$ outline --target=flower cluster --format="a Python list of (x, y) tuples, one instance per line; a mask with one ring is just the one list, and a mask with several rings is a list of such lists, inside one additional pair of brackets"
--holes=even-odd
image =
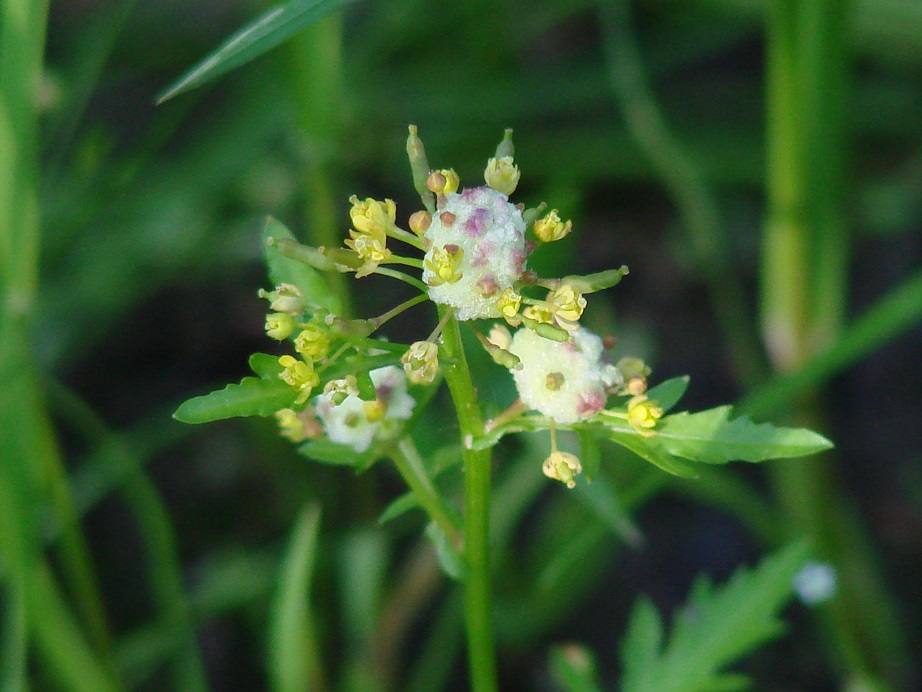
[[(415, 404), (406, 385), (430, 385), (439, 379), (439, 337), (446, 320), (497, 320), (487, 336), (471, 328), (494, 360), (510, 370), (520, 397), (510, 416), (532, 409), (545, 416), (551, 431), (551, 453), (542, 466), (545, 474), (572, 487), (582, 467), (576, 455), (556, 449), (556, 427), (578, 426), (600, 417), (617, 417), (639, 435), (652, 435), (664, 410), (646, 394), (647, 365), (630, 357), (613, 364), (606, 354), (610, 346), (581, 324), (589, 294), (613, 286), (628, 269), (544, 280), (527, 268), (528, 255), (537, 247), (565, 239), (573, 225), (543, 204), (531, 209), (509, 201), (521, 178), (508, 130), (483, 172), (484, 184), (465, 188), (454, 169), (431, 169), (415, 127), (411, 127), (407, 146), (415, 183), (425, 208), (409, 215), (408, 230), (398, 227), (395, 201), (350, 197), (352, 226), (342, 248), (290, 248), (291, 255), (323, 271), (354, 272), (357, 278), (376, 275), (398, 279), (417, 288), (420, 294), (374, 319), (349, 321), (322, 311), (305, 312), (307, 303), (296, 287), (286, 284), (260, 294), (271, 302), (265, 332), (276, 340), (292, 339), (296, 354), (279, 357), (280, 378), (296, 391), (294, 406), (277, 414), (282, 434), (297, 442), (324, 432), (329, 439), (361, 452), (397, 434), (403, 421), (409, 420)], [(344, 353), (371, 357), (381, 342), (367, 338), (390, 318), (427, 299), (441, 306), (443, 319), (429, 337), (408, 346), (388, 345), (393, 364), (333, 380), (322, 376)], [(388, 245), (393, 239), (423, 255), (406, 256)], [(605, 409), (611, 396), (627, 398), (612, 409)], [(419, 279), (404, 272), (400, 267), (417, 268)], [(310, 398), (323, 381), (322, 394)]]

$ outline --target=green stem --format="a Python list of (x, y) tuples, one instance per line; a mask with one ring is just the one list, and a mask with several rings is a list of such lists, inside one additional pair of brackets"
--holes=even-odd
[(462, 534), (457, 518), (442, 496), (436, 489), (426, 472), (423, 461), (412, 439), (405, 435), (392, 449), (390, 454), (401, 475), (414, 494), (417, 500), (433, 522), (441, 529), (451, 544), (457, 547), (460, 545)]
[[(845, 83), (848, 69), (844, 46), (849, 3), (833, 0), (802, 3), (795, 0), (777, 0), (769, 5), (767, 32), (767, 76), (768, 204), (763, 253), (762, 289), (763, 329), (768, 350), (776, 369), (784, 373), (795, 372), (836, 336), (844, 309), (848, 240), (844, 221)], [(770, 467), (772, 484), (791, 534), (810, 537), (820, 556), (834, 564), (840, 573), (840, 594), (818, 612), (838, 665), (846, 670), (849, 683), (874, 685), (884, 677), (900, 688), (907, 668), (906, 647), (894, 607), (876, 567), (869, 542), (858, 515), (842, 493), (829, 455), (820, 458), (775, 463)], [(809, 424), (821, 421), (817, 391), (805, 388), (800, 403), (801, 422)]]
[[(445, 368), (444, 375), (452, 397), (461, 431), (465, 481), (465, 555), (468, 571), (465, 587), (465, 615), (471, 688), (477, 692), (491, 692), (497, 689), (494, 638), (492, 615), (489, 546), (489, 520), (491, 481), (491, 453), (490, 449), (476, 450), (469, 447), (472, 441), (483, 434), (484, 424), (462, 343), (458, 321), (449, 318), (442, 333)], [(445, 310), (440, 307), (440, 316), (444, 316)]]

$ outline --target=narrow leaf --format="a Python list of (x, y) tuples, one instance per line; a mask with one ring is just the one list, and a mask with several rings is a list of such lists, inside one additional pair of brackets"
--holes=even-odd
[(294, 692), (299, 690), (316, 689), (321, 678), (318, 649), (311, 616), (309, 594), (317, 552), (317, 541), (320, 517), (319, 505), (310, 505), (303, 510), (293, 530), (289, 546), (281, 570), (278, 587), (269, 627), (269, 666), (273, 689), (277, 692)]
[(467, 573), (467, 566), (462, 555), (447, 537), (445, 533), (436, 523), (432, 522), (426, 527), (425, 534), (434, 547), (439, 564), (445, 574), (454, 580), (463, 580)]
[(671, 454), (690, 460), (720, 465), (735, 460), (757, 462), (770, 459), (806, 456), (831, 448), (833, 444), (824, 437), (808, 429), (781, 428), (767, 424), (755, 424), (746, 415), (729, 421), (731, 406), (723, 406), (697, 413), (681, 413), (665, 417), (657, 427), (655, 438), (662, 449)]
[(336, 443), (326, 439), (311, 440), (300, 446), (298, 451), (312, 460), (331, 465), (352, 467), (358, 472), (364, 471), (372, 465), (381, 455), (380, 451), (373, 445), (369, 450), (359, 453), (347, 445)]
[(268, 416), (281, 409), (291, 405), (296, 396), (295, 390), (282, 380), (260, 379), (246, 376), (239, 384), (230, 384), (223, 389), (187, 400), (174, 412), (173, 417), (182, 423), (199, 424), (235, 417), (250, 416)]
[(158, 96), (158, 104), (201, 85), (215, 78), (243, 65), (291, 38), (294, 34), (353, 1), (349, 0), (292, 0), (286, 4), (273, 8), (258, 19), (233, 35), (214, 52), (186, 73)]
[(646, 438), (634, 432), (625, 432), (610, 430), (606, 433), (610, 440), (628, 449), (652, 464), (673, 475), (686, 478), (696, 478), (698, 474), (689, 464), (666, 453), (658, 446), (655, 436)]
[(250, 367), (253, 372), (263, 379), (277, 379), (279, 374), (283, 371), (283, 367), (279, 364), (277, 356), (261, 353), (254, 353), (249, 358), (248, 362)]
[(656, 401), (665, 412), (673, 408), (683, 396), (688, 386), (690, 378), (687, 376), (682, 376), (667, 380), (648, 390), (646, 393), (649, 398)]
[(340, 311), (340, 302), (328, 285), (320, 272), (307, 264), (283, 255), (275, 245), (268, 242), (270, 238), (277, 240), (287, 238), (294, 240), (294, 236), (286, 226), (270, 216), (263, 229), (263, 238), (266, 261), (268, 266), (270, 278), (274, 285), (289, 283), (299, 288), (308, 304), (325, 309), (335, 314)]

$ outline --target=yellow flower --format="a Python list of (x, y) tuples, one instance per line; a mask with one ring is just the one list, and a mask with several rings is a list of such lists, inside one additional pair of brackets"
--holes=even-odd
[(521, 173), (515, 164), (512, 156), (504, 156), (499, 158), (490, 158), (485, 170), (484, 177), (486, 184), (490, 187), (507, 196), (511, 195), (515, 190), (519, 181)]
[(271, 338), (281, 341), (285, 339), (293, 333), (295, 326), (295, 322), (292, 316), (286, 313), (270, 313), (266, 315), (265, 330), (267, 335)]
[(319, 377), (311, 364), (288, 355), (283, 355), (277, 360), (284, 370), (278, 375), (281, 379), (300, 392), (295, 404), (303, 404), (310, 396), (312, 390), (319, 382)]
[(354, 195), (349, 198), (353, 206), (350, 212), (353, 225), (360, 233), (372, 235), (377, 238), (382, 237), (395, 226), (396, 212), (396, 206), (394, 200), (386, 199), (382, 202), (367, 197), (363, 202)]
[(520, 308), (523, 297), (511, 288), (506, 288), (500, 294), (496, 301), (496, 306), (499, 311), (501, 316), (508, 321), (515, 320), (517, 314)]
[(317, 324), (313, 323), (308, 323), (301, 331), (295, 339), (294, 344), (296, 351), (303, 356), (309, 357), (313, 361), (322, 360), (328, 356), (331, 342), (330, 333)]
[(313, 414), (311, 408), (299, 413), (287, 408), (276, 412), (275, 416), (282, 436), (291, 441), (297, 443), (320, 436), (322, 432), (319, 422)]
[(566, 484), (568, 488), (573, 488), (576, 484), (574, 479), (582, 470), (580, 460), (574, 455), (570, 453), (558, 451), (554, 451), (550, 455), (543, 463), (542, 468), (543, 473), (549, 478), (560, 481)]
[(546, 306), (530, 305), (521, 314), (528, 319), (538, 323), (551, 324), (553, 321), (553, 313), (550, 308)]
[(426, 182), (427, 188), (434, 193), (438, 195), (447, 195), (456, 192), (460, 185), (460, 180), (458, 174), (452, 169), (444, 169), (440, 170), (432, 171), (429, 175)]
[(570, 331), (578, 328), (578, 322), (582, 315), (587, 303), (585, 298), (569, 284), (565, 283), (548, 295), (547, 300), (554, 315), (557, 319), (559, 325)]
[(568, 235), (572, 229), (572, 221), (563, 222), (559, 217), (556, 208), (541, 219), (536, 221), (534, 225), (534, 233), (542, 242), (553, 242), (561, 239)]
[(650, 436), (654, 434), (653, 430), (659, 419), (663, 416), (664, 412), (657, 402), (641, 394), (630, 399), (627, 404), (628, 424), (643, 436)]
[(425, 260), (424, 265), (433, 275), (428, 280), (429, 286), (438, 286), (446, 283), (451, 284), (455, 283), (461, 279), (463, 275), (459, 270), (460, 265), (463, 258), (464, 252), (458, 245), (446, 244), (440, 248), (435, 246), (431, 252), (431, 256)]

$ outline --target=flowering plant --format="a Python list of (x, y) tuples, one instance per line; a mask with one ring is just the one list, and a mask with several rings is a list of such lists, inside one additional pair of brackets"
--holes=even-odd
[[(431, 168), (416, 127), (410, 126), (407, 147), (413, 177), (423, 208), (409, 215), (406, 229), (398, 225), (395, 201), (351, 198), (351, 227), (342, 248), (301, 245), (283, 225), (270, 217), (265, 228), (265, 252), (274, 290), (259, 292), (269, 302), (265, 332), (273, 340), (290, 344), (290, 352), (279, 356), (257, 353), (249, 360), (255, 376), (184, 403), (174, 414), (180, 421), (199, 423), (237, 416), (275, 416), (281, 432), (307, 457), (364, 470), (383, 457), (392, 460), (432, 522), (429, 532), (446, 573), (466, 582), (471, 667), (475, 678), (493, 675), (487, 530), (492, 450), (506, 434), (549, 432), (549, 453), (534, 466), (571, 489), (594, 478), (602, 461), (597, 441), (609, 440), (666, 472), (687, 477), (697, 476), (695, 465), (803, 456), (831, 447), (829, 441), (810, 430), (779, 428), (731, 416), (728, 405), (697, 413), (670, 413), (687, 389), (687, 376), (649, 386), (651, 368), (636, 356), (611, 354), (617, 345), (614, 336), (599, 337), (582, 324), (588, 295), (617, 285), (628, 273), (627, 266), (593, 274), (545, 278), (528, 268), (528, 257), (569, 234), (573, 224), (542, 204), (532, 208), (510, 201), (520, 177), (509, 130), (486, 165), (483, 185), (463, 188), (455, 170)], [(414, 445), (414, 426), (443, 378), (448, 384), (458, 421), (465, 479), (463, 522), (454, 503)], [(415, 295), (379, 316), (354, 320), (343, 315), (340, 301), (323, 280), (324, 272), (385, 276), (414, 287)], [(499, 368), (508, 369), (519, 398), (503, 412), (485, 420), (461, 336), (462, 327), (469, 330)], [(388, 320), (426, 301), (435, 305), (438, 323), (426, 337), (408, 344), (390, 341), (381, 334)], [(577, 444), (557, 445), (560, 431), (573, 431)]]

